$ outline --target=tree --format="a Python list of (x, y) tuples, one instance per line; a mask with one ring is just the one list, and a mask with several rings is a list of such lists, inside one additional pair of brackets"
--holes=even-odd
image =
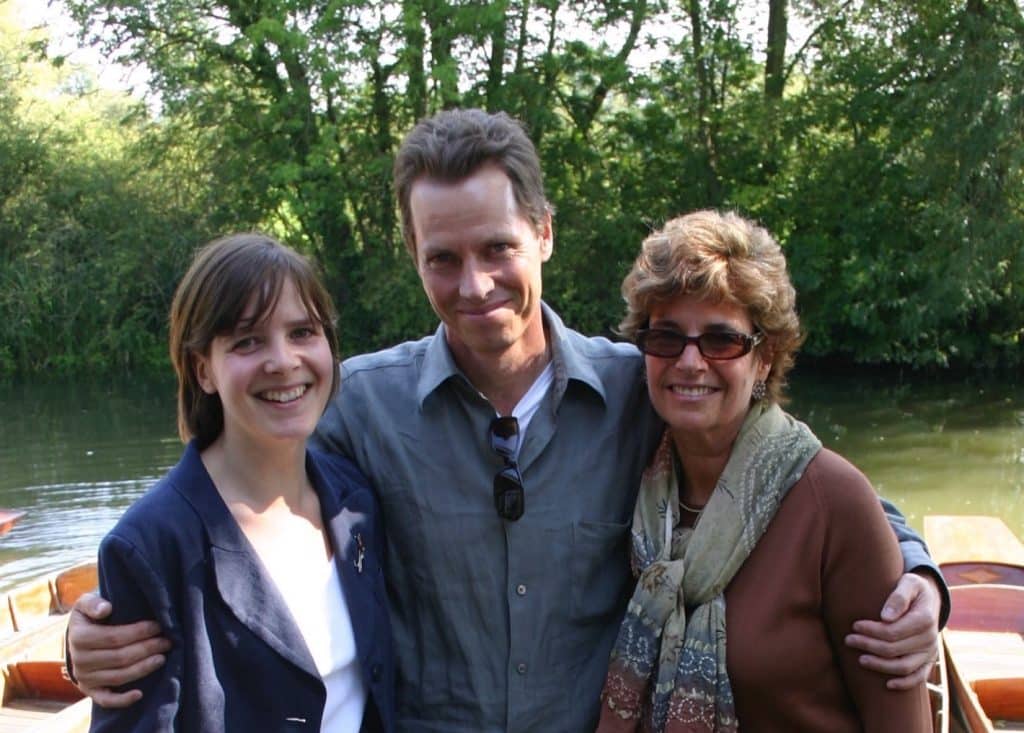
[[(24, 103), (23, 63), (0, 65), (0, 234), (4, 234), (0, 278), (0, 372), (56, 365), (133, 366), (161, 361), (165, 303), (195, 244), (231, 229), (263, 228), (317, 258), (340, 305), (342, 346), (352, 353), (426, 333), (435, 323), (399, 235), (390, 179), (393, 154), (403, 134), (421, 117), (454, 105), (506, 110), (525, 121), (542, 157), (549, 197), (556, 207), (556, 256), (546, 267), (545, 296), (577, 329), (608, 333), (620, 316), (619, 284), (645, 233), (672, 215), (708, 206), (738, 209), (768, 225), (786, 247), (809, 335), (805, 353), (867, 362), (921, 365), (1020, 363), (1024, 313), (1022, 13), (1013, 0), (770, 0), (766, 4), (743, 0), (459, 0), (343, 0), (65, 0), (89, 42), (123, 62), (150, 70), (149, 108), (110, 103), (82, 74), (64, 84), (59, 111), (33, 116)], [(788, 37), (793, 27), (808, 29), (800, 44)], [(749, 31), (752, 10), (768, 22)]]
[(831, 132), (808, 137), (815, 156), (802, 162), (792, 213), (794, 264), (810, 329), (808, 349), (817, 354), (844, 353), (864, 361), (925, 365), (1014, 363), (1020, 359), (1021, 258), (1024, 241), (1021, 178), (1024, 132), (1022, 93), (1024, 51), (1019, 9), (1011, 2), (928, 3), (866, 4), (841, 16), (819, 37), (821, 61), (802, 102), (811, 117)]

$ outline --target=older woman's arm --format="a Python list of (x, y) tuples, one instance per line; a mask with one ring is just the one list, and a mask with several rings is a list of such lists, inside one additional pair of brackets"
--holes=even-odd
[[(903, 689), (892, 689), (887, 676), (863, 663), (854, 649), (844, 644), (844, 639), (853, 621), (877, 614), (883, 607), (882, 601), (904, 568), (901, 554), (867, 480), (858, 471), (856, 476), (845, 477), (841, 484), (842, 490), (822, 492), (828, 524), (828, 542), (823, 562), (822, 595), (830, 637), (835, 648), (845, 682), (855, 702), (865, 730), (913, 732), (930, 730), (928, 698), (922, 680)], [(937, 626), (934, 617), (929, 625)]]
[(936, 657), (939, 630), (948, 618), (950, 605), (948, 589), (937, 567), (929, 556), (923, 540), (908, 526), (902, 514), (889, 502), (882, 499), (881, 504), (890, 525), (898, 540), (905, 571), (879, 611), (856, 621), (846, 638), (846, 644), (862, 653), (860, 663), (869, 669), (889, 675), (888, 685), (892, 689), (909, 689), (927, 678)]

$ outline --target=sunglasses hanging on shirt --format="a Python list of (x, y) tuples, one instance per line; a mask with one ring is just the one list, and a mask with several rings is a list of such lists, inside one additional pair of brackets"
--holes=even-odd
[(524, 487), (516, 458), (519, 441), (519, 430), (517, 418), (511, 416), (495, 417), (491, 422), (488, 435), (491, 449), (502, 458), (504, 465), (494, 477), (493, 488), (495, 506), (499, 516), (508, 521), (517, 521), (525, 511)]

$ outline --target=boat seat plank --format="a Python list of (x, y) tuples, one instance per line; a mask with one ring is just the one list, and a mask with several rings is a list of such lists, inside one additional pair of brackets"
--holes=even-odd
[(48, 583), (33, 583), (10, 591), (8, 595), (9, 611), (16, 631), (23, 631), (39, 624), (49, 616), (54, 609), (52, 594)]
[(16, 698), (30, 698), (70, 702), (80, 700), (83, 696), (80, 690), (64, 676), (62, 660), (27, 660), (7, 665), (9, 694)]
[(965, 631), (946, 629), (943, 633), (950, 652), (955, 656), (961, 676), (969, 683), (982, 679), (1005, 679), (1024, 678), (1024, 639), (1017, 633)]
[(23, 733), (37, 724), (45, 720), (53, 715), (53, 711), (32, 711), (28, 710), (24, 711), (15, 709), (5, 709), (0, 712), (0, 733)]
[(1013, 565), (1024, 566), (1024, 545), (1005, 524), (1000, 518), (988, 516), (955, 516), (929, 515), (924, 518), (925, 538), (933, 559), (937, 564), (988, 561), (996, 561)]
[(960, 676), (971, 688), (988, 716), (993, 720), (1024, 721), (1024, 637), (1016, 633), (961, 631), (947, 629), (944, 633), (945, 640), (951, 654), (955, 656)]
[(64, 628), (67, 623), (67, 616), (53, 616), (47, 618), (29, 630), (6, 637), (0, 637), (0, 664), (6, 664), (30, 656), (37, 658), (64, 658)]
[(983, 632), (1009, 632), (1024, 635), (1024, 587), (999, 585), (969, 585), (952, 587), (950, 591), (952, 605), (947, 627), (956, 630)]
[(982, 706), (990, 718), (994, 721), (1017, 721), (1024, 722), (1024, 676), (1015, 678), (981, 679), (975, 681), (973, 688)]
[(34, 725), (26, 733), (88, 733), (91, 720), (92, 702), (88, 697), (66, 707), (58, 713)]
[(54, 604), (58, 613), (67, 613), (82, 594), (96, 590), (98, 586), (98, 571), (96, 562), (84, 563), (61, 572), (56, 575), (53, 582), (53, 595), (55, 600)]

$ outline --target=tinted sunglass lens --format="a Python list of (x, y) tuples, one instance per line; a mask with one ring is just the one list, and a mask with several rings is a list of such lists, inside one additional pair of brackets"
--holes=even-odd
[(706, 333), (700, 336), (699, 344), (701, 352), (706, 356), (713, 358), (726, 359), (738, 357), (745, 353), (746, 342), (740, 335), (727, 333)]
[(494, 499), (497, 512), (504, 520), (515, 521), (521, 517), (524, 511), (524, 497), (522, 484), (512, 468), (506, 468), (496, 475), (494, 481)]
[(490, 440), (492, 449), (506, 458), (510, 458), (516, 453), (518, 441), (518, 420), (514, 417), (506, 416), (493, 419), (490, 426)]
[(679, 356), (685, 343), (685, 339), (679, 334), (668, 331), (648, 331), (643, 336), (640, 342), (640, 349), (650, 355), (667, 358)]
[(516, 418), (511, 416), (503, 416), (492, 419), (491, 429), (495, 435), (504, 440), (508, 440), (514, 438), (518, 435), (518, 422)]

